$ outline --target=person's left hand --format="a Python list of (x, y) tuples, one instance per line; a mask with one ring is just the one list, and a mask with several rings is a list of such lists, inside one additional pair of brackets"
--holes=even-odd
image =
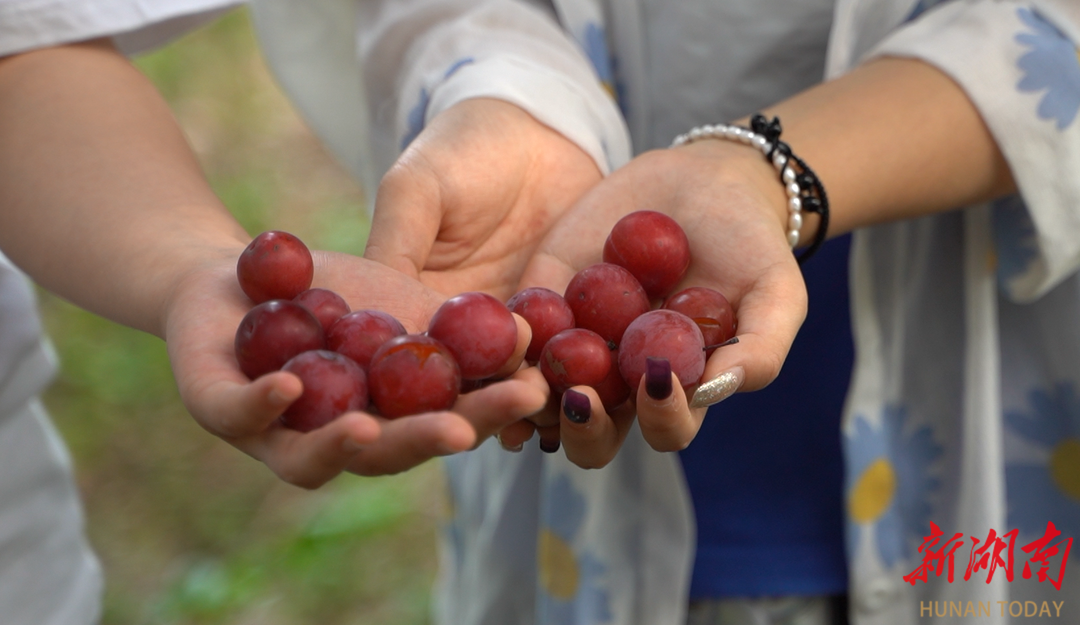
[[(675, 149), (652, 151), (637, 157), (587, 193), (547, 236), (523, 276), (524, 286), (543, 286), (561, 292), (576, 272), (602, 260), (602, 247), (615, 222), (630, 212), (647, 209), (666, 213), (682, 226), (688, 237), (693, 257), (687, 273), (677, 290), (690, 286), (706, 286), (724, 293), (736, 309), (738, 343), (715, 350), (707, 362), (702, 380), (681, 381), (668, 370), (636, 384), (633, 406), (629, 402), (608, 414), (591, 388), (576, 387), (563, 396), (563, 404), (506, 427), (498, 435), (505, 447), (517, 448), (538, 428), (543, 450), (562, 446), (571, 461), (585, 468), (602, 467), (614, 458), (633, 422), (635, 410), (645, 440), (657, 451), (677, 451), (690, 443), (700, 427), (708, 406), (736, 392), (763, 388), (776, 377), (806, 313), (807, 297), (801, 273), (786, 238), (787, 206), (785, 194), (772, 167), (756, 149), (729, 142), (710, 140)], [(647, 387), (665, 386), (671, 390), (659, 397), (649, 397)], [(680, 386), (688, 383), (691, 397)]]
[(380, 183), (365, 257), (388, 265), (451, 297), (465, 291), (485, 291), (504, 301), (514, 294), (523, 270), (544, 236), (582, 194), (601, 180), (601, 173), (592, 158), (576, 145), (513, 104), (498, 100), (481, 98), (462, 101), (436, 116), (405, 151)]

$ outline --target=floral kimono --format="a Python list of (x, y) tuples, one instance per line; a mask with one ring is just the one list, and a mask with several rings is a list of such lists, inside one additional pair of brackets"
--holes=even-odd
[[(842, 428), (846, 454), (851, 616), (858, 625), (913, 623), (938, 616), (1006, 623), (1011, 617), (1050, 616), (1080, 624), (1080, 607), (1065, 599), (1080, 594), (1080, 473), (1080, 119), (1080, 4), (1074, 0), (837, 0), (828, 45), (827, 76), (837, 76), (872, 55), (921, 58), (952, 76), (977, 106), (1012, 168), (1020, 193), (995, 203), (859, 231), (854, 240), (850, 278), (857, 359)], [(462, 99), (483, 96), (511, 101), (577, 143), (606, 173), (630, 160), (633, 145), (649, 148), (641, 0), (572, 0), (536, 1), (397, 0), (380, 2), (256, 0), (254, 17), (273, 67), (313, 126), (369, 188), (432, 117)], [(672, 624), (684, 622), (695, 536), (689, 496), (677, 455), (653, 452), (635, 429), (615, 460), (603, 470), (581, 471), (560, 454), (508, 453), (492, 442), (445, 461), (453, 512), (445, 525), (436, 619), (448, 625), (527, 625)]]

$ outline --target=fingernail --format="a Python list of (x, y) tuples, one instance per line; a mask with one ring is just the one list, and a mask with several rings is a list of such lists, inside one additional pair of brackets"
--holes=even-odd
[[(591, 417), (591, 403), (588, 396), (576, 391), (570, 390), (566, 390), (563, 395), (562, 404), (563, 410), (568, 420), (576, 424), (583, 424), (588, 422)], [(557, 451), (558, 446), (554, 447)]]
[(671, 370), (670, 362), (666, 359), (653, 357), (646, 357), (645, 390), (649, 397), (658, 401), (666, 399), (671, 396), (672, 391)]
[(523, 451), (523, 443), (520, 443), (515, 446), (511, 446), (505, 443), (501, 436), (501, 433), (496, 434), (496, 438), (501, 447), (506, 451), (515, 453)]
[(560, 440), (556, 439), (557, 440), (549, 441), (544, 439), (540, 439), (539, 446), (542, 451), (549, 454), (554, 453), (558, 451), (561, 445)]
[(735, 367), (700, 385), (695, 392), (689, 404), (690, 408), (697, 408), (711, 406), (727, 398), (736, 392), (743, 385), (744, 375), (743, 367)]
[(275, 386), (270, 391), (267, 396), (268, 402), (273, 406), (284, 406), (289, 404), (292, 400), (284, 395), (279, 388)]

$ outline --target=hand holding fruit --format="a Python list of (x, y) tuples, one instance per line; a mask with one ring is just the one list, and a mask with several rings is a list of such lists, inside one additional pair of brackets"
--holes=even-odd
[[(639, 422), (646, 440), (657, 450), (678, 450), (690, 443), (699, 428), (707, 403), (714, 403), (738, 390), (758, 390), (775, 378), (806, 312), (806, 294), (801, 275), (785, 236), (786, 213), (784, 191), (770, 165), (756, 151), (734, 144), (702, 141), (682, 148), (646, 153), (614, 173), (585, 195), (549, 234), (523, 276), (523, 286), (543, 286), (562, 293), (581, 270), (613, 257), (603, 249), (616, 223), (627, 214), (642, 210), (659, 211), (672, 217), (687, 234), (691, 255), (685, 274), (672, 290), (706, 286), (725, 295), (737, 313), (738, 343), (713, 351), (699, 379), (684, 380), (669, 373), (673, 392), (662, 396), (664, 363), (656, 363), (651, 386), (646, 379), (633, 385)], [(619, 434), (628, 425), (608, 415), (595, 392), (583, 387), (573, 389), (589, 397), (587, 403), (571, 394), (573, 419), (564, 400), (558, 434), (569, 458), (581, 466), (600, 466), (612, 458), (622, 440)], [(707, 383), (699, 394), (702, 405), (690, 408), (690, 399), (678, 389), (685, 386), (692, 395), (699, 381)], [(650, 235), (652, 227), (641, 227), (640, 239)], [(660, 293), (651, 294), (655, 306)], [(707, 302), (697, 302), (696, 307), (708, 307)], [(658, 355), (644, 352), (640, 358)], [(509, 432), (521, 431), (516, 424)]]
[[(523, 372), (510, 379), (458, 398), (452, 408), (389, 422), (364, 412), (349, 410), (327, 424), (306, 433), (284, 426), (278, 419), (305, 389), (296, 373), (273, 370), (252, 380), (240, 370), (235, 347), (239, 326), (255, 305), (238, 286), (238, 248), (214, 253), (214, 259), (191, 273), (177, 288), (168, 302), (166, 338), (181, 395), (190, 412), (204, 428), (263, 462), (287, 482), (315, 488), (344, 470), (368, 475), (400, 472), (435, 456), (468, 449), (503, 426), (536, 410), (546, 402), (546, 387), (536, 374)], [(414, 332), (422, 329), (446, 298), (400, 273), (376, 263), (348, 255), (316, 252), (313, 256), (313, 285), (335, 291), (351, 308), (383, 310)], [(316, 321), (305, 326), (316, 335), (324, 330), (315, 316)], [(528, 335), (527, 330), (515, 352), (520, 361)], [(306, 362), (307, 368), (324, 366)]]

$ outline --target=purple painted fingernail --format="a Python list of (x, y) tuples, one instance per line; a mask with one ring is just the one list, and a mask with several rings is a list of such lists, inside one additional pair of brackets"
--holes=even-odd
[(557, 439), (551, 441), (547, 440), (541, 438), (539, 442), (539, 446), (542, 451), (549, 454), (554, 453), (558, 451), (561, 445), (561, 441)]
[(646, 362), (645, 387), (648, 396), (657, 401), (666, 399), (672, 395), (671, 366), (669, 361), (663, 358), (647, 357)]
[(583, 424), (589, 421), (591, 417), (591, 403), (588, 397), (582, 393), (571, 390), (564, 391), (562, 403), (564, 412), (568, 420), (576, 424)]

